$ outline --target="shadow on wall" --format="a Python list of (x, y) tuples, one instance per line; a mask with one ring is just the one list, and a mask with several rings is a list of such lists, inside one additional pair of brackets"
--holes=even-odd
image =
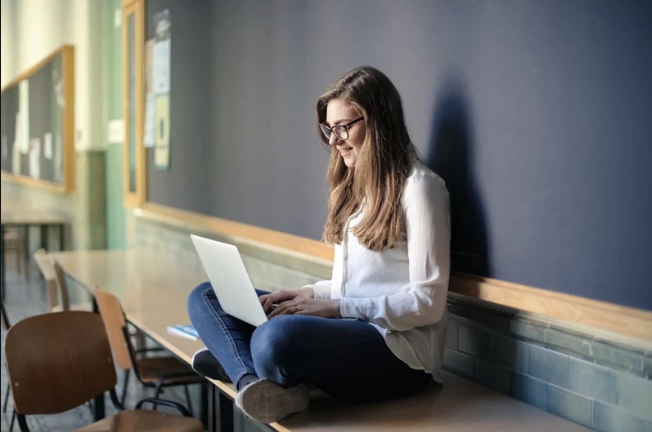
[(490, 276), (490, 266), (484, 207), (478, 192), (474, 169), (473, 158), (475, 150), (474, 136), (467, 96), (463, 84), (456, 80), (446, 80), (437, 95), (434, 115), (432, 123), (431, 138), (424, 161), (428, 167), (444, 179), (450, 194), (452, 234), (451, 245), (452, 271), (484, 276)]

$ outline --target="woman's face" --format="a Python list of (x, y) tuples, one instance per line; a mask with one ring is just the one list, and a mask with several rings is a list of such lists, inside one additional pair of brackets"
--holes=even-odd
[[(338, 150), (343, 160), (347, 167), (351, 168), (356, 165), (365, 136), (365, 120), (362, 119), (346, 127), (340, 127), (337, 133), (330, 133), (329, 144)], [(326, 124), (332, 128), (338, 125), (345, 125), (361, 117), (358, 111), (350, 104), (340, 99), (331, 99), (327, 105), (326, 120)], [(344, 129), (348, 129), (348, 138), (342, 139), (347, 135)]]

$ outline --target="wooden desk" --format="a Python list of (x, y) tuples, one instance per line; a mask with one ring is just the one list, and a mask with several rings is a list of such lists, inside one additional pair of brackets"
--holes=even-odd
[[(433, 385), (423, 394), (398, 401), (377, 404), (353, 406), (340, 403), (318, 392), (314, 392), (310, 409), (269, 426), (273, 429), (285, 432), (291, 431), (330, 432), (402, 431), (415, 432), (427, 431), (450, 432), (498, 432), (527, 430), (531, 432), (558, 431), (572, 432), (588, 430), (580, 426), (445, 372), (443, 391)], [(201, 342), (190, 340), (167, 333), (167, 326), (190, 323), (186, 306), (188, 295), (195, 286), (205, 280), (205, 275), (189, 271), (171, 260), (159, 257), (154, 253), (131, 251), (94, 251), (90, 252), (67, 252), (54, 254), (66, 273), (89, 289), (96, 286), (113, 293), (120, 299), (129, 321), (183, 360), (189, 363), (195, 351), (203, 346)], [(235, 394), (233, 386), (217, 381), (213, 381), (223, 395), (233, 398)], [(223, 397), (220, 402), (229, 400)]]
[[(67, 221), (46, 211), (28, 208), (14, 201), (3, 200), (1, 204), (1, 213), (2, 239), (0, 243), (1, 282), (2, 299), (5, 299), (5, 247), (4, 242), (5, 228), (11, 226), (20, 227), (41, 226), (41, 247), (49, 250), (49, 227), (58, 227), (60, 238), (59, 248), (63, 251), (65, 231), (64, 230)], [(25, 240), (26, 244), (29, 245), (29, 231), (27, 228)], [(29, 247), (27, 247), (26, 252), (29, 259)]]

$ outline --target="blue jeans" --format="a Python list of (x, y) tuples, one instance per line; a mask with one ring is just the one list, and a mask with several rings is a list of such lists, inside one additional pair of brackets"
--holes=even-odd
[[(424, 371), (412, 369), (391, 352), (380, 333), (367, 322), (358, 320), (325, 318), (301, 315), (284, 315), (273, 318), (256, 328), (224, 312), (209, 282), (198, 285), (189, 296), (188, 307), (190, 318), (204, 344), (217, 359), (233, 382), (237, 384), (244, 375), (253, 374), (260, 378), (269, 379), (286, 388), (306, 382), (337, 398), (361, 402), (379, 401), (407, 396), (420, 390), (431, 381), (432, 376)], [(259, 296), (268, 293), (257, 290)]]

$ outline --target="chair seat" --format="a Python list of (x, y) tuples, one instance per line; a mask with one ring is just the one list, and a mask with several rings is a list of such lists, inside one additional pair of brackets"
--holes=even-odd
[[(92, 304), (89, 302), (86, 302), (82, 303), (75, 303), (70, 305), (70, 310), (75, 311), (92, 311)], [(61, 312), (62, 310), (62, 305), (58, 304), (60, 305), (53, 306), (50, 310), (50, 312)]]
[(193, 418), (186, 417), (149, 410), (134, 410), (132, 411), (125, 411), (104, 419), (100, 421), (77, 430), (79, 432), (147, 432), (151, 431), (162, 432), (203, 432), (204, 428), (201, 422)]
[(195, 373), (190, 367), (173, 357), (150, 357), (137, 360), (137, 368), (142, 381), (149, 383), (156, 384), (161, 376), (169, 374), (187, 373), (187, 376), (175, 376), (165, 380), (165, 384), (180, 383), (199, 383), (204, 381), (203, 377)]

